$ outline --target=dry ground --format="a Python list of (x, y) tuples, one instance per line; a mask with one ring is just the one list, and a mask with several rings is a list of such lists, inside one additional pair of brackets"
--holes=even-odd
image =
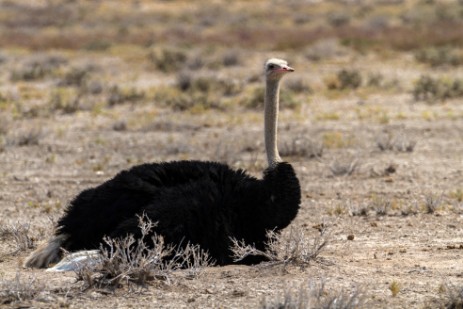
[[(220, 90), (220, 84), (203, 85), (184, 93), (176, 86), (178, 68), (164, 72), (150, 57), (150, 48), (131, 42), (119, 42), (103, 50), (63, 48), (38, 51), (24, 47), (24, 42), (10, 42), (0, 55), (0, 225), (0, 307), (29, 307), (112, 308), (119, 307), (188, 308), (261, 308), (283, 300), (285, 293), (297, 296), (300, 290), (314, 291), (317, 285), (325, 284), (325, 297), (359, 292), (363, 308), (429, 308), (444, 307), (449, 298), (463, 288), (463, 105), (460, 97), (429, 102), (415, 100), (412, 93), (417, 80), (423, 74), (446, 78), (462, 78), (463, 71), (458, 64), (437, 69), (416, 61), (413, 52), (400, 50), (363, 52), (341, 45), (335, 40), (322, 41), (322, 60), (314, 60), (311, 55), (318, 50), (310, 44), (302, 49), (269, 50), (265, 44), (257, 52), (238, 47), (230, 56), (234, 65), (225, 65), (226, 49), (222, 46), (209, 49), (198, 44), (183, 52), (190, 58), (185, 64), (191, 76), (214, 76), (236, 82), (239, 90)], [(319, 225), (327, 226), (329, 244), (307, 268), (244, 266), (208, 267), (197, 278), (151, 282), (147, 287), (125, 286), (114, 291), (99, 289), (83, 290), (74, 273), (47, 273), (42, 270), (22, 269), (21, 262), (36, 245), (49, 237), (67, 202), (81, 190), (98, 184), (135, 163), (181, 159), (197, 159), (221, 161), (259, 176), (265, 166), (261, 112), (259, 107), (249, 108), (245, 100), (253, 96), (262, 83), (260, 72), (264, 59), (275, 55), (289, 60), (297, 71), (285, 81), (281, 91), (291, 94), (285, 100), (295, 106), (283, 110), (280, 121), (280, 147), (285, 158), (295, 166), (302, 186), (303, 198), (300, 211), (292, 226), (302, 229), (308, 239), (317, 239)], [(338, 89), (336, 74), (342, 67), (359, 71), (364, 81), (359, 88)], [(51, 56), (64, 63), (28, 80), (24, 75), (31, 61), (49, 64)], [(16, 240), (11, 230), (26, 228), (32, 243)], [(87, 74), (83, 80), (67, 75), (77, 68), (83, 68)], [(199, 102), (173, 101), (171, 97), (186, 96), (198, 98)], [(366, 84), (372, 74), (380, 75), (380, 84)], [(268, 9), (261, 1), (249, 14)], [(213, 33), (205, 31), (202, 40), (214, 39)], [(171, 18), (169, 5), (165, 4), (166, 21)], [(46, 39), (56, 35), (51, 24)], [(322, 13), (330, 8), (317, 7)], [(393, 6), (387, 12), (400, 9)], [(225, 95), (219, 91), (232, 91)]]

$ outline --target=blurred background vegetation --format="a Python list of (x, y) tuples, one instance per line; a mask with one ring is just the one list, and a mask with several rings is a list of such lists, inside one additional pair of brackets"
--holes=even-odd
[[(160, 108), (201, 113), (209, 110), (224, 111), (234, 108), (258, 109), (262, 104), (262, 85), (261, 66), (265, 59), (272, 56), (286, 57), (299, 72), (286, 81), (288, 91), (283, 94), (284, 107), (296, 109), (318, 97), (334, 101), (347, 94), (363, 100), (375, 94), (386, 95), (406, 93), (412, 100), (434, 103), (463, 97), (463, 89), (460, 68), (463, 63), (463, 1), (404, 0), (310, 1), (85, 1), (74, 0), (13, 1), (0, 1), (0, 108), (15, 117), (45, 117), (55, 113), (71, 114), (82, 110), (99, 114), (103, 110), (127, 103), (131, 104), (149, 102)], [(336, 120), (341, 116), (326, 110), (315, 116), (315, 120)]]

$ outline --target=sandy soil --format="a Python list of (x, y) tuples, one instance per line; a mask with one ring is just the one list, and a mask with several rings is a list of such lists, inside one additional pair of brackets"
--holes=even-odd
[[(319, 259), (303, 270), (294, 265), (286, 268), (233, 266), (208, 268), (197, 279), (154, 283), (145, 289), (79, 292), (74, 273), (47, 273), (40, 270), (21, 269), (20, 263), (29, 250), (13, 254), (15, 243), (11, 238), (3, 240), (0, 272), (4, 281), (18, 276), (27, 283), (34, 278), (35, 284), (44, 286), (44, 291), (33, 299), (15, 303), (15, 307), (32, 306), (37, 307), (64, 306), (73, 308), (86, 307), (110, 308), (119, 307), (196, 308), (255, 308), (282, 299), (288, 289), (293, 290), (323, 282), (330, 293), (361, 291), (367, 308), (418, 308), (440, 303), (446, 296), (445, 287), (460, 287), (463, 281), (461, 261), (463, 249), (462, 204), (450, 195), (462, 185), (463, 174), (461, 158), (463, 122), (446, 120), (426, 121), (415, 119), (398, 121), (385, 125), (341, 121), (311, 124), (304, 120), (292, 122), (289, 113), (283, 115), (280, 127), (282, 141), (293, 134), (319, 141), (322, 132), (333, 130), (346, 132), (355, 138), (351, 146), (325, 150), (319, 159), (299, 157), (288, 158), (294, 163), (303, 188), (303, 201), (300, 212), (293, 225), (303, 228), (308, 237), (317, 238), (318, 232), (313, 226), (324, 224), (328, 226), (328, 246), (321, 252)], [(19, 130), (41, 125), (44, 133), (38, 145), (10, 147), (0, 154), (1, 168), (0, 207), (2, 211), (2, 225), (30, 223), (30, 232), (39, 242), (48, 237), (52, 230), (52, 222), (58, 218), (67, 201), (82, 189), (97, 184), (137, 162), (166, 160), (183, 157), (212, 159), (220, 154), (214, 145), (233, 142), (246, 131), (250, 138), (239, 143), (238, 148), (245, 149), (262, 135), (260, 123), (242, 126), (228, 125), (226, 119), (237, 115), (215, 115), (224, 118), (223, 125), (205, 126), (205, 117), (189, 115), (178, 118), (167, 109), (154, 119), (154, 123), (171, 122), (171, 128), (148, 131), (115, 131), (109, 128), (113, 120), (103, 117), (92, 118), (86, 112), (73, 116), (57, 116), (50, 120), (16, 122)], [(394, 136), (404, 136), (417, 142), (412, 152), (380, 151), (376, 144), (384, 132)], [(241, 149), (234, 164), (239, 165), (241, 161), (255, 160), (253, 174), (259, 175), (259, 166), (263, 164), (262, 143), (258, 142), (257, 159)], [(350, 164), (355, 159), (358, 166), (351, 175), (333, 176), (333, 164)], [(433, 195), (439, 200), (436, 211), (428, 213), (425, 200)], [(125, 116), (137, 108), (118, 107)], [(398, 284), (399, 290), (396, 296), (392, 296), (391, 283)], [(338, 102), (340, 107), (349, 109), (354, 102)], [(178, 119), (189, 118), (188, 127)], [(392, 103), (386, 107), (394, 109), (398, 103)], [(311, 113), (309, 107), (300, 113)], [(435, 106), (436, 111), (446, 106)], [(393, 166), (389, 173), (384, 171)]]

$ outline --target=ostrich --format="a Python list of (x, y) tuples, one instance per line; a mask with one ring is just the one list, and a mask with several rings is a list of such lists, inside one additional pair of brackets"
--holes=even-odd
[[(301, 197), (299, 181), (292, 166), (280, 158), (277, 146), (277, 129), (280, 80), (286, 73), (295, 71), (284, 60), (273, 58), (267, 61), (264, 68), (266, 85), (265, 100), (265, 147), (267, 155), (268, 167), (264, 172), (261, 180), (246, 174), (242, 169), (234, 170), (224, 164), (204, 161), (179, 161), (142, 164), (121, 172), (113, 178), (94, 188), (84, 190), (72, 200), (57, 224), (54, 236), (45, 244), (36, 249), (24, 262), (25, 267), (43, 268), (57, 262), (61, 257), (62, 248), (70, 252), (85, 250), (98, 249), (105, 236), (112, 238), (124, 237), (130, 234), (137, 238), (141, 237), (138, 217), (144, 215), (157, 224), (151, 232), (162, 236), (167, 244), (182, 246), (188, 243), (201, 246), (218, 265), (234, 264), (231, 246), (233, 238), (252, 244), (260, 250), (265, 250), (268, 229), (278, 231), (288, 226), (296, 216), (300, 205)], [(253, 264), (263, 261), (263, 257), (250, 257), (240, 262), (244, 264)]]

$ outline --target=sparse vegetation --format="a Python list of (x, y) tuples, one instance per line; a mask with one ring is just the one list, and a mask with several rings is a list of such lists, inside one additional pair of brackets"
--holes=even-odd
[(356, 89), (360, 87), (362, 83), (362, 78), (360, 72), (356, 70), (352, 70), (342, 69), (337, 73), (336, 77), (327, 78), (325, 81), (327, 87), (332, 90), (337, 89), (341, 90), (348, 89)]
[(100, 258), (96, 261), (92, 263), (88, 263), (76, 270), (77, 280), (84, 282), (84, 289), (95, 288), (105, 288), (114, 289), (132, 283), (142, 286), (146, 286), (150, 281), (157, 280), (172, 282), (174, 270), (187, 269), (187, 274), (189, 278), (194, 278), (200, 274), (201, 269), (213, 264), (207, 253), (203, 251), (197, 246), (189, 244), (182, 248), (176, 248), (165, 244), (161, 236), (155, 235), (151, 238), (151, 242), (147, 244), (147, 237), (151, 230), (155, 227), (155, 223), (151, 222), (147, 217), (141, 215), (139, 224), (143, 241), (136, 239), (131, 235), (121, 239), (112, 239), (106, 238), (105, 243), (101, 248), (102, 253)]
[(41, 292), (45, 289), (44, 285), (38, 282), (36, 278), (25, 278), (17, 271), (15, 278), (11, 280), (0, 279), (0, 305), (4, 305), (8, 306), (16, 303), (17, 302), (21, 302), (33, 299)]
[(371, 200), (371, 205), (370, 207), (376, 212), (377, 216), (383, 216), (387, 215), (391, 208), (391, 201), (383, 196), (380, 196), (374, 195)]
[(39, 144), (41, 139), (44, 137), (45, 133), (43, 129), (39, 127), (35, 127), (27, 130), (22, 130), (14, 133), (7, 136), (7, 138), (6, 142), (7, 146), (34, 146)]
[(138, 90), (134, 88), (122, 89), (116, 85), (112, 87), (109, 89), (108, 105), (112, 107), (113, 106), (124, 103), (134, 103), (143, 100), (145, 97), (145, 93), (142, 91)]
[(312, 308), (335, 309), (341, 308), (344, 309), (348, 309), (361, 308), (365, 302), (365, 297), (361, 291), (356, 288), (352, 292), (340, 291), (333, 292), (326, 288), (326, 283), (322, 280), (318, 282), (311, 281), (307, 284), (302, 284), (299, 288), (295, 289), (287, 288), (284, 293), (283, 297), (280, 296), (280, 300), (263, 300), (261, 307), (263, 309), (303, 309)]
[(463, 288), (449, 283), (445, 283), (440, 286), (440, 292), (445, 295), (443, 295), (441, 303), (442, 303), (444, 309), (458, 309), (463, 307)]
[(93, 69), (90, 67), (75, 67), (77, 68), (72, 68), (68, 71), (65, 74), (59, 83), (59, 86), (72, 86), (81, 87), (87, 79), (89, 75), (89, 72)]
[(415, 84), (413, 91), (414, 98), (418, 101), (426, 101), (432, 103), (438, 101), (445, 101), (445, 100), (463, 97), (463, 81), (460, 79), (454, 79), (434, 78), (427, 75), (423, 75)]
[(289, 231), (279, 234), (269, 230), (267, 236), (269, 240), (267, 244), (268, 247), (266, 251), (262, 251), (251, 245), (248, 245), (236, 239), (232, 239), (234, 245), (233, 250), (234, 255), (237, 262), (251, 256), (263, 256), (267, 258), (269, 262), (265, 262), (269, 265), (281, 265), (286, 266), (291, 264), (303, 268), (309, 265), (309, 263), (316, 261), (319, 255), (328, 243), (328, 235), (326, 227), (320, 230), (320, 234), (312, 239), (307, 237), (303, 229), (291, 227)]
[(34, 239), (29, 235), (29, 231), (30, 227), (28, 224), (23, 224), (15, 223), (17, 224), (8, 225), (0, 227), (0, 239), (3, 241), (13, 241), (15, 248), (14, 254), (34, 248)]
[(415, 57), (417, 61), (431, 65), (432, 67), (445, 66), (443, 65), (452, 66), (457, 66), (463, 63), (463, 54), (457, 49), (453, 49), (449, 47), (432, 47), (430, 48), (422, 49), (416, 52)]
[(185, 51), (179, 48), (169, 47), (162, 48), (154, 48), (148, 55), (149, 60), (152, 62), (157, 69), (163, 72), (174, 72), (180, 70), (186, 63), (188, 59)]
[(358, 169), (359, 165), (359, 160), (356, 158), (352, 158), (354, 159), (343, 161), (334, 160), (329, 166), (331, 173), (335, 176), (347, 176), (351, 175)]
[(307, 81), (301, 78), (295, 78), (291, 79), (288, 79), (288, 80), (285, 84), (292, 92), (297, 93), (302, 93), (306, 95), (311, 94), (313, 91)]
[(224, 66), (235, 66), (240, 64), (241, 62), (241, 56), (239, 51), (237, 50), (230, 50), (224, 53), (222, 60)]
[(413, 152), (417, 143), (416, 140), (410, 138), (404, 134), (399, 134), (395, 135), (388, 133), (390, 134), (383, 134), (377, 137), (376, 144), (378, 148), (382, 151), (386, 151), (409, 152)]
[(352, 136), (346, 136), (343, 132), (337, 131), (327, 131), (329, 132), (325, 132), (322, 136), (323, 142), (323, 146), (328, 149), (345, 148), (352, 145), (354, 141)]
[(455, 191), (450, 192), (450, 196), (456, 200), (458, 202), (463, 202), (463, 189), (457, 188), (459, 189), (453, 190)]
[(389, 287), (389, 291), (390, 290), (393, 297), (396, 297), (399, 293), (401, 289), (401, 286), (399, 282), (395, 280), (394, 280), (390, 283)]
[(300, 134), (289, 139), (284, 139), (280, 144), (280, 154), (285, 157), (289, 157), (296, 156), (294, 157), (313, 158), (318, 158), (322, 156), (323, 150), (323, 144), (308, 137), (304, 134)]
[(439, 208), (441, 205), (443, 201), (443, 195), (438, 195), (433, 193), (430, 193), (426, 194), (424, 198), (425, 198), (424, 206), (426, 213), (431, 214), (435, 213)]
[(63, 58), (59, 56), (49, 55), (51, 56), (46, 55), (42, 56), (38, 56), (24, 63), (18, 68), (11, 73), (11, 79), (14, 81), (30, 81), (42, 79), (48, 77), (52, 77), (57, 71), (60, 66), (64, 65), (67, 61)]

